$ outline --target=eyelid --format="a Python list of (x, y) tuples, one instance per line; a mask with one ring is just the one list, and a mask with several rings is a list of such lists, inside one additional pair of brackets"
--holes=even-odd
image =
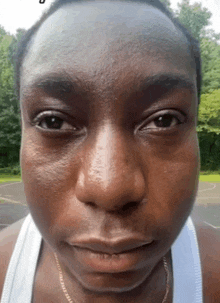
[[(138, 130), (140, 130), (149, 123), (153, 121), (157, 118), (166, 114), (172, 115), (177, 118), (180, 122), (181, 124), (185, 122), (186, 118), (186, 114), (178, 110), (172, 109), (165, 109), (156, 112), (150, 115), (146, 118), (143, 121), (138, 127)], [(167, 129), (169, 129), (168, 127)]]
[[(77, 132), (81, 132), (83, 128), (75, 120), (74, 122), (74, 118), (71, 118), (66, 115), (54, 110), (46, 110), (44, 111), (39, 113), (33, 120), (32, 125), (37, 127), (45, 131), (46, 132), (56, 132), (62, 133), (72, 132), (70, 133)], [(40, 126), (39, 127), (39, 123), (43, 121), (43, 119), (48, 117), (52, 117), (53, 116), (62, 119), (64, 122), (70, 125), (70, 128), (64, 129), (51, 129), (49, 128), (47, 129)], [(79, 129), (74, 131), (74, 128), (77, 129), (77, 128)]]
[(36, 123), (40, 122), (40, 120), (46, 117), (55, 116), (60, 118), (61, 119), (65, 120), (69, 120), (68, 118), (64, 117), (64, 114), (62, 114), (59, 112), (52, 110), (46, 110), (44, 111), (39, 113), (33, 120), (33, 124), (35, 125)]

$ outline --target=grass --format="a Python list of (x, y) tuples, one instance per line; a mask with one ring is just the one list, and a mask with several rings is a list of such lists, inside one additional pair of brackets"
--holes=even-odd
[(202, 175), (200, 174), (199, 180), (202, 182), (212, 182), (216, 183), (220, 182), (220, 174), (214, 174), (206, 175)]
[(0, 183), (13, 182), (20, 182), (21, 180), (21, 176), (19, 176), (11, 175), (13, 176), (9, 175), (0, 175)]
[(201, 171), (200, 174), (199, 180), (202, 182), (212, 182), (216, 183), (220, 182), (220, 171)]
[(202, 171), (201, 170), (200, 175), (220, 175), (220, 170), (218, 171)]

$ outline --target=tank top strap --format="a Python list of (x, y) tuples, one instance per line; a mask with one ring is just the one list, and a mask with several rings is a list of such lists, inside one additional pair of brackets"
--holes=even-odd
[(175, 241), (171, 248), (173, 269), (174, 285), (173, 299), (173, 303), (184, 303), (188, 302), (193, 303), (203, 303), (202, 278), (202, 274), (200, 258), (199, 249), (195, 227), (190, 216), (187, 220), (178, 237)]
[(30, 214), (26, 218), (22, 226), (11, 258), (7, 272), (4, 284), (2, 295), (1, 303), (31, 303), (32, 297), (33, 286), (35, 274), (36, 267), (38, 259), (42, 238)]

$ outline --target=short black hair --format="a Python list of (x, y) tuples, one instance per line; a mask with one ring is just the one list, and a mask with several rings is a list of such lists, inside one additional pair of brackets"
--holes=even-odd
[[(28, 45), (30, 41), (34, 35), (46, 19), (61, 7), (65, 5), (65, 4), (74, 3), (94, 1), (96, 0), (55, 0), (50, 7), (49, 10), (44, 13), (41, 17), (24, 35), (18, 45), (17, 51), (15, 55), (15, 89), (19, 100), (20, 98), (20, 73), (22, 64), (26, 55), (28, 51)], [(184, 35), (187, 39), (191, 53), (191, 55), (195, 63), (195, 66), (197, 78), (197, 84), (198, 102), (200, 101), (201, 89), (202, 76), (201, 75), (201, 59), (199, 42), (195, 39), (192, 35), (173, 15), (165, 5), (158, 0), (119, 0), (122, 2), (131, 2), (142, 3), (150, 5), (158, 9), (164, 13), (174, 24)], [(115, 1), (113, 0), (103, 0), (106, 1)]]

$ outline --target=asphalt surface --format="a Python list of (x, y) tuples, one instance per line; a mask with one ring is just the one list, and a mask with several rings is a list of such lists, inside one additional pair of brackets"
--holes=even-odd
[[(24, 192), (24, 187), (22, 182), (14, 182), (12, 183), (0, 183), (0, 230), (17, 221), (26, 216), (29, 212)], [(201, 220), (216, 229), (220, 228), (220, 183), (215, 183), (201, 182), (199, 185), (198, 195), (192, 212), (192, 216)]]

